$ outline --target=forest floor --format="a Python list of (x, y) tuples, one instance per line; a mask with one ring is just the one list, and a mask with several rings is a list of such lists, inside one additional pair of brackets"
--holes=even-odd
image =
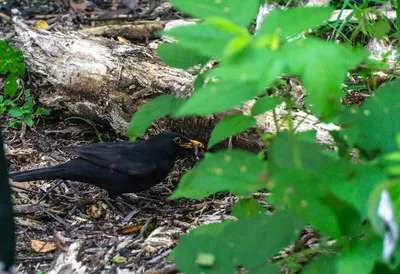
[[(124, 270), (136, 273), (176, 273), (177, 269), (167, 258), (177, 242), (179, 236), (200, 225), (235, 218), (230, 215), (231, 207), (237, 199), (234, 195), (221, 193), (204, 200), (177, 199), (172, 201), (168, 200), (181, 175), (193, 167), (195, 161), (193, 156), (187, 155), (186, 159), (178, 160), (174, 169), (168, 178), (148, 191), (125, 196), (124, 202), (109, 198), (106, 192), (93, 186), (74, 182), (58, 181), (15, 183), (13, 195), (16, 217), (17, 252), (16, 261), (20, 273), (43, 273), (49, 270), (59, 254), (65, 253), (71, 244), (79, 242), (81, 246), (80, 260), (88, 267), (87, 273), (123, 273)], [(8, 0), (0, 0), (0, 14), (11, 16), (17, 11), (27, 24), (34, 25), (41, 19), (46, 21), (52, 30), (67, 31), (96, 26), (114, 20), (129, 21), (140, 20), (169, 20), (183, 18), (180, 14), (168, 7), (163, 7), (163, 12), (155, 17), (148, 10), (161, 8), (150, 4), (157, 1), (133, 1), (126, 0), (115, 6), (109, 1), (95, 0), (89, 5), (74, 1)], [(33, 128), (14, 129), (7, 127), (2, 128), (6, 149), (6, 155), (11, 172), (31, 169), (59, 164), (71, 159), (71, 155), (63, 151), (64, 147), (80, 146), (99, 141), (93, 127), (82, 121), (64, 119), (68, 117), (55, 113), (36, 121)], [(303, 246), (307, 247), (316, 243), (317, 238), (311, 229), (305, 229), (301, 239)], [(114, 141), (119, 138), (112, 130), (99, 126), (98, 129), (104, 141)], [(0, 35), (6, 36), (13, 32), (12, 21), (0, 20)], [(262, 205), (271, 210), (266, 200), (267, 192), (253, 194)], [(360, 103), (365, 97), (355, 93), (353, 97), (347, 97), (351, 103)], [(2, 116), (0, 125), (7, 125), (10, 119)], [(147, 45), (152, 41), (145, 39), (133, 42)], [(281, 254), (293, 252), (293, 249), (288, 249)]]

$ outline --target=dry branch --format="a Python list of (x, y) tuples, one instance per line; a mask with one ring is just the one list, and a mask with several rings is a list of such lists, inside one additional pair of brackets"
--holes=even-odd
[(108, 25), (90, 28), (85, 28), (79, 32), (89, 35), (98, 36), (112, 37), (121, 36), (129, 40), (134, 39), (138, 39), (149, 38), (154, 37), (156, 32), (164, 29), (166, 22), (164, 21), (141, 21), (128, 24)]

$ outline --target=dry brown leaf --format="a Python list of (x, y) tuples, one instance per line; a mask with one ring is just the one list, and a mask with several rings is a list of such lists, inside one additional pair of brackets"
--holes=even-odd
[(102, 214), (101, 209), (96, 207), (95, 205), (92, 205), (88, 208), (87, 213), (89, 214), (90, 218), (95, 219), (100, 218)]
[[(15, 182), (10, 180), (13, 186), (14, 184), (15, 186), (27, 189), (30, 189), (31, 187), (30, 183), (28, 182)], [(12, 190), (16, 192), (25, 192), (25, 190), (12, 187), (11, 188)]]
[(143, 225), (144, 224), (133, 224), (135, 225), (130, 225), (125, 227), (121, 229), (122, 234), (134, 233), (140, 231), (142, 229)]
[(45, 242), (38, 240), (31, 240), (31, 246), (36, 252), (45, 253), (53, 251), (56, 249), (56, 244), (53, 242)]
[(46, 21), (44, 20), (39, 20), (37, 24), (34, 26), (29, 27), (33, 30), (43, 29), (47, 29), (49, 27)]

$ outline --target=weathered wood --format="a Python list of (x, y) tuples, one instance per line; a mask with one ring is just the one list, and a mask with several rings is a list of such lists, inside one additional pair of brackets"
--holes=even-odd
[(162, 21), (138, 21), (138, 22), (122, 24), (114, 25), (108, 25), (82, 29), (80, 32), (89, 35), (97, 36), (114, 37), (121, 36), (127, 39), (138, 39), (149, 38), (154, 37), (156, 32), (164, 29), (165, 25), (168, 22)]
[(20, 30), (18, 36), (12, 41), (13, 45), (23, 51), (26, 64), (36, 84), (40, 103), (48, 107), (63, 110), (75, 115), (79, 115), (100, 123), (108, 123), (119, 132), (125, 133), (127, 124), (131, 116), (141, 105), (160, 94), (170, 94), (181, 95), (186, 89), (190, 89), (194, 76), (185, 71), (168, 67), (160, 62), (153, 52), (145, 47), (121, 43), (103, 38), (91, 37), (76, 32), (65, 34), (58, 32)]
[[(168, 67), (157, 58), (153, 50), (140, 46), (121, 43), (103, 38), (92, 37), (76, 32), (64, 34), (59, 32), (33, 31), (26, 29), (18, 29), (18, 36), (12, 41), (15, 46), (23, 51), (28, 68), (35, 83), (40, 103), (50, 108), (59, 109), (73, 115), (83, 116), (95, 122), (109, 125), (120, 133), (125, 134), (127, 125), (131, 116), (141, 106), (153, 98), (162, 94), (171, 94), (183, 97), (190, 96), (195, 77), (186, 71)], [(246, 111), (246, 106), (242, 109), (236, 109), (231, 112), (203, 117), (189, 117), (173, 121), (168, 119), (161, 119), (152, 127), (156, 130), (171, 130), (190, 134), (192, 136), (202, 136), (201, 141), (206, 141), (214, 127), (220, 119), (230, 113)], [(264, 145), (258, 139), (257, 131), (253, 129), (230, 140), (229, 144), (237, 147), (258, 150)], [(275, 128), (271, 125), (272, 113), (270, 112), (258, 118), (259, 128), (266, 132), (274, 132)], [(320, 126), (316, 128), (314, 124), (319, 123), (315, 117), (312, 125), (300, 127), (301, 131), (308, 129), (315, 129), (324, 131), (323, 135), (327, 135), (327, 129)], [(300, 115), (299, 120), (304, 121)], [(327, 142), (324, 138), (323, 143)]]

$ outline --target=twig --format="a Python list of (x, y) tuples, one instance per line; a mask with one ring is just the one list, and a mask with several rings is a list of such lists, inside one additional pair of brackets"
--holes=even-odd
[(10, 22), (11, 20), (11, 18), (7, 15), (3, 13), (0, 12), (0, 18), (4, 20), (6, 22)]
[(58, 216), (57, 216), (53, 214), (49, 211), (40, 205), (37, 205), (39, 208), (40, 209), (48, 215), (57, 221), (62, 224), (66, 227), (69, 228), (71, 228), (71, 225), (63, 219)]
[(60, 184), (64, 181), (61, 181), (56, 184), (49, 190), (38, 200), (37, 204), (38, 204), (46, 198), (54, 189), (60, 185), (62, 185)]

